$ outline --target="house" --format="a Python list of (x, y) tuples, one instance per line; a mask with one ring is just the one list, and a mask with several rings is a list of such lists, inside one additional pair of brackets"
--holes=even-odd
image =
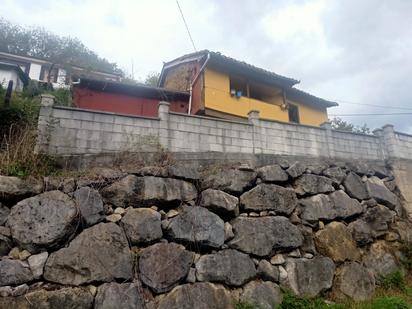
[(287, 122), (299, 123), (307, 125), (318, 126), (328, 120), (327, 108), (337, 106), (337, 103), (329, 101), (314, 96), (293, 87), (300, 82), (291, 78), (285, 77), (223, 55), (219, 53), (203, 50), (180, 57), (164, 64), (158, 86), (166, 89), (184, 92), (189, 92), (190, 96), (189, 100), (188, 113), (237, 120), (246, 120), (249, 110), (259, 110), (262, 118)]
[(5, 89), (8, 87), (9, 81), (13, 82), (13, 86), (12, 91), (22, 92), (24, 86), (28, 84), (29, 80), (29, 78), (27, 74), (23, 72), (23, 70), (17, 65), (8, 63), (0, 62), (0, 83), (1, 87)]
[(188, 114), (189, 93), (170, 90), (154, 87), (150, 87), (139, 84), (129, 84), (117, 82), (85, 78), (80, 78), (79, 82), (73, 83), (72, 89), (73, 95), (73, 103), (76, 107), (80, 108), (132, 115), (154, 117), (158, 117), (158, 105), (159, 101), (168, 101), (170, 104), (170, 110), (176, 112)]
[(29, 76), (31, 80), (42, 82), (51, 82), (54, 88), (68, 88), (72, 81), (77, 79), (82, 76), (85, 76), (98, 79), (113, 81), (121, 81), (121, 74), (117, 74), (90, 70), (89, 69), (74, 65), (65, 65), (51, 62), (47, 60), (34, 57), (22, 56), (4, 52), (0, 52), (0, 62), (17, 65), (21, 68), (21, 70)]

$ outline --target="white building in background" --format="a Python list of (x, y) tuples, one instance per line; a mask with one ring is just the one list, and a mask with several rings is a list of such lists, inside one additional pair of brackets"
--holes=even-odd
[(29, 79), (28, 77), (18, 65), (1, 62), (0, 63), (0, 84), (2, 88), (7, 89), (9, 82), (9, 81), (13, 81), (13, 89), (11, 90), (19, 92), (23, 90), (24, 85), (27, 85)]
[[(50, 81), (54, 88), (66, 88), (70, 87), (72, 80), (76, 80), (82, 76), (90, 77), (96, 79), (112, 81), (121, 81), (121, 74), (116, 74), (89, 70), (75, 65), (70, 65), (70, 72), (67, 71), (63, 65), (50, 62), (46, 60), (33, 57), (23, 56), (2, 52), (0, 52), (0, 63), (2, 63), (17, 66), (32, 80), (46, 83)], [(11, 72), (7, 73), (0, 71), (0, 82), (7, 80), (6, 85)]]

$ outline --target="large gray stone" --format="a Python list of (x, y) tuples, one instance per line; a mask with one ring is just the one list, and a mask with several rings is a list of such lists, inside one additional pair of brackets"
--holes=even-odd
[(206, 175), (201, 181), (201, 186), (202, 190), (209, 188), (220, 190), (227, 192), (231, 194), (238, 195), (250, 188), (251, 188), (257, 176), (257, 172), (234, 169), (225, 169), (221, 168), (216, 172)]
[(286, 171), (292, 178), (296, 178), (302, 175), (306, 170), (306, 166), (303, 164), (299, 162), (296, 162), (292, 164)]
[(179, 178), (188, 180), (192, 180), (192, 181), (201, 179), (200, 178), (200, 174), (198, 170), (198, 167), (194, 164), (187, 164), (177, 162), (177, 163), (173, 164), (168, 167), (168, 175), (171, 177), (175, 178)]
[(375, 291), (375, 281), (373, 273), (358, 263), (353, 262), (344, 265), (337, 271), (333, 289), (333, 294), (337, 299), (341, 299), (350, 298), (356, 301), (364, 301), (370, 299), (373, 295)]
[(270, 254), (273, 249), (293, 249), (301, 246), (303, 242), (303, 238), (302, 234), (298, 228), (290, 222), (287, 218), (278, 216), (268, 217), (253, 218), (249, 217), (238, 217), (231, 222), (235, 236), (229, 243), (230, 246), (243, 252), (260, 256), (266, 256)]
[(194, 185), (188, 182), (182, 180), (149, 176), (139, 177), (130, 175), (102, 190), (103, 197), (110, 203), (118, 207), (132, 206), (136, 207), (156, 205), (177, 205), (183, 202), (195, 199), (197, 195), (197, 191)]
[(352, 172), (350, 172), (346, 177), (343, 183), (344, 186), (347, 194), (350, 196), (359, 200), (365, 200), (370, 198), (368, 191), (367, 191), (365, 183), (362, 180), (358, 175)]
[(277, 214), (281, 214), (290, 215), (293, 211), (297, 205), (297, 200), (296, 195), (293, 189), (287, 188), (272, 184), (260, 184), (251, 190), (241, 195), (240, 200), (241, 208), (248, 211), (253, 211), (274, 210)]
[(0, 308), (17, 309), (60, 309), (64, 308), (71, 309), (91, 309), (93, 305), (93, 296), (87, 288), (75, 288), (68, 287), (56, 290), (48, 290), (42, 289), (31, 292), (19, 297), (0, 297)]
[(240, 297), (241, 302), (254, 305), (258, 308), (265, 309), (270, 309), (277, 308), (278, 305), (282, 303), (282, 299), (283, 299), (281, 291), (278, 285), (272, 282), (266, 281), (263, 282), (259, 281), (251, 281), (243, 287), (243, 291)]
[(94, 303), (94, 309), (115, 309), (119, 308), (124, 309), (144, 309), (146, 308), (144, 299), (141, 293), (139, 288), (136, 284), (132, 283), (117, 283), (113, 282), (111, 283), (105, 283), (98, 287), (97, 292)]
[(0, 204), (0, 226), (4, 225), (6, 223), (8, 215), (9, 215), (10, 211), (10, 209), (1, 203)]
[(139, 268), (141, 280), (155, 292), (158, 293), (163, 293), (169, 291), (187, 276), (194, 258), (194, 254), (188, 251), (181, 245), (173, 243), (158, 243), (142, 250), (139, 260)]
[(90, 226), (95, 224), (103, 220), (105, 216), (102, 197), (101, 199), (100, 193), (97, 190), (86, 187), (82, 187), (74, 192), (74, 197), (76, 202), (80, 209), (80, 212), (86, 226)]
[(339, 190), (329, 194), (332, 204), (337, 213), (336, 218), (341, 219), (346, 219), (360, 214), (363, 212), (363, 208), (359, 202), (355, 199), (350, 198), (343, 190)]
[(97, 281), (106, 282), (114, 281), (116, 279), (130, 279), (132, 276), (132, 266), (131, 255), (126, 237), (120, 227), (113, 223), (101, 223), (84, 230), (71, 242), (67, 248), (63, 248), (51, 254), (46, 263), (44, 271), (44, 278), (48, 281), (64, 284), (79, 285)]
[(295, 192), (299, 195), (311, 195), (320, 193), (324, 193), (331, 192), (335, 190), (332, 184), (334, 182), (328, 178), (323, 176), (319, 176), (311, 174), (304, 174), (294, 181)]
[(271, 165), (262, 167), (257, 170), (258, 176), (259, 177), (265, 182), (283, 182), (287, 181), (289, 177), (288, 175), (279, 165), (275, 164), (276, 165)]
[(320, 220), (331, 221), (337, 219), (346, 219), (360, 214), (364, 211), (361, 205), (357, 200), (350, 198), (344, 191), (340, 190), (334, 192), (329, 195), (320, 194), (299, 200), (300, 205), (299, 210), (301, 215), (301, 219), (309, 223), (316, 223)]
[(19, 260), (4, 259), (0, 261), (0, 286), (17, 285), (30, 282), (34, 279), (34, 277), (30, 269), (28, 264)]
[(206, 208), (224, 218), (230, 218), (235, 217), (239, 215), (239, 200), (238, 198), (220, 190), (208, 189), (201, 193), (201, 198), (200, 205)]
[(8, 204), (16, 202), (33, 195), (40, 194), (43, 189), (43, 182), (40, 180), (32, 178), (24, 179), (16, 177), (8, 176), (4, 176), (0, 175), (0, 200)]
[(378, 205), (367, 209), (366, 213), (359, 219), (349, 224), (349, 228), (352, 233), (353, 237), (360, 246), (364, 245), (373, 241), (374, 239), (383, 235), (388, 231), (389, 225), (393, 220), (395, 213), (386, 207), (382, 205)]
[(346, 260), (355, 260), (359, 258), (359, 252), (353, 239), (349, 229), (341, 222), (332, 222), (323, 229), (316, 232), (315, 237), (315, 241), (316, 247), (318, 252), (331, 258), (336, 262), (343, 262)]
[(222, 286), (204, 282), (201, 283), (187, 284), (179, 286), (174, 289), (159, 301), (157, 309), (212, 309), (233, 309), (233, 301), (228, 291)]
[(262, 280), (275, 282), (279, 282), (279, 271), (278, 267), (272, 265), (269, 261), (265, 260), (261, 260), (258, 265), (258, 267), (257, 271), (259, 276)]
[(129, 240), (132, 244), (149, 243), (161, 238), (163, 234), (161, 227), (161, 215), (156, 211), (149, 208), (129, 208), (124, 216), (121, 220), (121, 225), (122, 225)]
[(330, 178), (336, 182), (338, 184), (340, 184), (344, 179), (346, 175), (345, 171), (343, 170), (339, 167), (331, 167), (329, 168), (328, 168), (323, 171), (323, 175)]
[(366, 185), (369, 195), (373, 198), (379, 203), (384, 205), (391, 209), (395, 209), (398, 206), (399, 202), (398, 197), (387, 188), (382, 180), (377, 177), (372, 177), (367, 180)]
[(35, 252), (43, 248), (53, 248), (69, 237), (75, 230), (78, 220), (78, 211), (75, 202), (67, 195), (59, 191), (50, 191), (21, 201), (12, 208), (7, 223), (11, 230), (13, 239), (22, 247), (32, 252)]
[(44, 266), (47, 260), (48, 256), (48, 252), (44, 252), (35, 255), (31, 255), (28, 259), (28, 263), (35, 279), (39, 279), (43, 274)]
[(195, 186), (191, 183), (181, 180), (148, 176), (139, 178), (139, 191), (138, 193), (141, 204), (149, 206), (154, 204), (159, 205), (178, 205), (182, 202), (193, 200), (197, 197), (197, 191)]
[(218, 253), (205, 255), (201, 256), (196, 265), (197, 281), (203, 281), (218, 282), (233, 286), (240, 286), (256, 276), (256, 271), (254, 263), (249, 256), (236, 250), (229, 249), (227, 250), (219, 251)]
[(139, 177), (133, 175), (129, 175), (116, 182), (111, 185), (106, 187), (101, 191), (102, 195), (107, 202), (117, 207), (138, 206), (139, 204), (138, 191), (140, 183), (139, 182)]
[(412, 243), (412, 224), (409, 220), (403, 219), (399, 219), (391, 225), (392, 229), (398, 234), (401, 241), (407, 243)]
[(1, 235), (0, 233), (0, 257), (8, 254), (12, 248), (12, 242), (10, 238), (4, 235)]
[(335, 269), (335, 265), (330, 258), (321, 256), (316, 256), (312, 259), (288, 259), (287, 262), (286, 268), (288, 275), (289, 284), (294, 293), (299, 295), (312, 297), (316, 296), (320, 293), (331, 288), (334, 276)]
[(382, 276), (386, 276), (400, 270), (400, 266), (395, 257), (391, 252), (393, 250), (383, 241), (378, 241), (371, 245), (367, 253), (363, 259), (363, 263), (374, 275), (376, 280), (379, 280)]
[(167, 236), (178, 242), (187, 243), (193, 245), (197, 245), (214, 248), (218, 248), (222, 246), (225, 238), (224, 225), (224, 221), (215, 214), (202, 207), (184, 207), (182, 212), (178, 215), (170, 220), (170, 223), (167, 228)]

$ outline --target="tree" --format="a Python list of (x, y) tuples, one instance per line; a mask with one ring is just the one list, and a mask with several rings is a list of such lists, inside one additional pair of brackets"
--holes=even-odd
[(160, 77), (160, 73), (156, 72), (152, 72), (148, 74), (147, 75), (144, 81), (144, 85), (156, 87), (158, 86), (158, 82)]
[(26, 28), (13, 24), (3, 18), (0, 18), (0, 51), (21, 55), (42, 58), (54, 63), (65, 65), (75, 65), (83, 67), (87, 69), (101, 71), (111, 73), (124, 73), (117, 66), (117, 64), (112, 63), (105, 59), (100, 57), (94, 52), (87, 48), (81, 41), (76, 38), (58, 36), (40, 27)]
[(337, 130), (350, 132), (354, 133), (371, 134), (371, 131), (369, 127), (365, 124), (362, 126), (355, 125), (351, 123), (345, 121), (340, 118), (336, 117), (331, 120), (332, 129)]

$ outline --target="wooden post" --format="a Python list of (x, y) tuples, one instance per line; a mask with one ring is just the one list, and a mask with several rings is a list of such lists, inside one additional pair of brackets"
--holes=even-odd
[(6, 91), (4, 103), (5, 107), (9, 107), (10, 105), (11, 98), (12, 94), (13, 86), (13, 80), (10, 80), (8, 84), (7, 90)]

